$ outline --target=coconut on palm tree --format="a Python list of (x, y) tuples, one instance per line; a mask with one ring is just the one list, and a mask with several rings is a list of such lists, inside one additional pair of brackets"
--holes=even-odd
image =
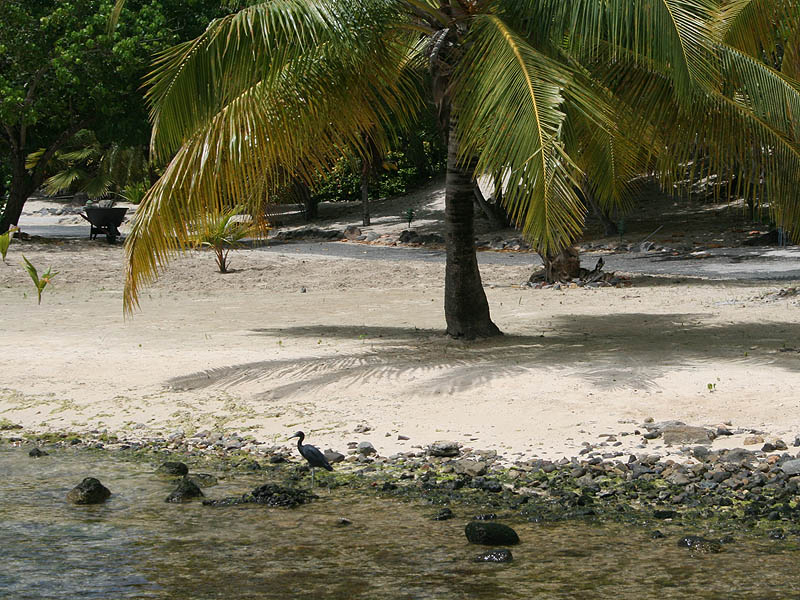
[(192, 223), (218, 213), (230, 204), (246, 205), (254, 216), (261, 213), (263, 204), (298, 178), (311, 182), (316, 173), (330, 170), (346, 147), (367, 159), (374, 148), (387, 146), (429, 102), (435, 105), (442, 133), (447, 138), (445, 314), (449, 336), (469, 338), (500, 334), (492, 320), (477, 265), (473, 229), (473, 188), (476, 177), (485, 173), (503, 181), (503, 202), (515, 223), (543, 256), (553, 256), (580, 235), (585, 209), (578, 190), (589, 181), (594, 198), (604, 207), (630, 200), (629, 176), (643, 169), (656, 172), (667, 185), (695, 167), (701, 154), (707, 167), (736, 180), (741, 194), (769, 199), (777, 220), (800, 231), (800, 205), (787, 193), (800, 187), (798, 84), (760, 57), (779, 23), (783, 62), (798, 61), (798, 14), (786, 0), (274, 0), (256, 3), (210, 24), (204, 35), (161, 54), (148, 81), (153, 128), (152, 151), (169, 165), (143, 201), (127, 241), (128, 265), (125, 298), (127, 310), (136, 305), (141, 285), (153, 280), (171, 255), (191, 245)]

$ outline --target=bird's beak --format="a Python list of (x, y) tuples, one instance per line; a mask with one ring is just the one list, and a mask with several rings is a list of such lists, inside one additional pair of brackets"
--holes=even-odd
[(295, 438), (300, 437), (296, 435), (294, 435), (292, 436), (285, 441), (289, 441)]

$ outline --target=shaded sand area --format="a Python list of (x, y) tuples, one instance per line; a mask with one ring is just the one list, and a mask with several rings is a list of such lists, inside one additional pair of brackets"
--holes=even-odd
[[(534, 290), (517, 286), (529, 275), (529, 268), (488, 265), (481, 269), (494, 318), (506, 336), (469, 345), (443, 337), (443, 264), (307, 257), (246, 250), (233, 253), (233, 274), (216, 274), (211, 253), (197, 252), (173, 263), (162, 279), (143, 293), (141, 311), (125, 321), (122, 314), (123, 248), (83, 240), (54, 243), (15, 242), (0, 272), (0, 329), (4, 350), (0, 358), (0, 417), (34, 430), (106, 430), (143, 438), (204, 430), (234, 432), (271, 446), (301, 428), (315, 445), (346, 452), (347, 442), (369, 440), (383, 456), (447, 438), (473, 448), (495, 449), (506, 458), (575, 456), (584, 441), (598, 442), (598, 435), (629, 433), (614, 450), (641, 452), (642, 436), (633, 434), (646, 417), (712, 426), (728, 421), (734, 429), (756, 429), (791, 442), (800, 431), (800, 297), (774, 295), (791, 283), (746, 283), (638, 277), (629, 288)], [(21, 263), (22, 251), (35, 265), (60, 271), (40, 305)], [(745, 431), (714, 443), (742, 446)], [(656, 439), (646, 451), (666, 451)], [(372, 429), (366, 433), (353, 432), (363, 422)]]

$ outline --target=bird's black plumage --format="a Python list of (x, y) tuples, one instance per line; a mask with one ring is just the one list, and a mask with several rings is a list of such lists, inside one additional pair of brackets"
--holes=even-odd
[(302, 431), (298, 431), (288, 439), (298, 438), (297, 445), (299, 453), (305, 458), (311, 468), (312, 480), (312, 488), (314, 479), (314, 468), (318, 467), (323, 468), (329, 471), (333, 471), (333, 468), (320, 450), (315, 446), (308, 444), (302, 444), (305, 435)]

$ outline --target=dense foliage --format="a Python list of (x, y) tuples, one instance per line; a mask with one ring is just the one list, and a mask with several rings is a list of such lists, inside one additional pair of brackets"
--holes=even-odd
[[(210, 19), (222, 14), (219, 0), (133, 0), (126, 5), (117, 28), (109, 32), (108, 19), (113, 6), (112, 0), (3, 0), (0, 4), (0, 159), (10, 176), (8, 205), (0, 225), (0, 231), (15, 222), (21, 207), (28, 195), (43, 182), (52, 157), (81, 129), (92, 129), (101, 144), (147, 145), (150, 133), (146, 108), (140, 88), (154, 53), (202, 32)], [(31, 169), (24, 167), (27, 155), (41, 150), (41, 160)]]

